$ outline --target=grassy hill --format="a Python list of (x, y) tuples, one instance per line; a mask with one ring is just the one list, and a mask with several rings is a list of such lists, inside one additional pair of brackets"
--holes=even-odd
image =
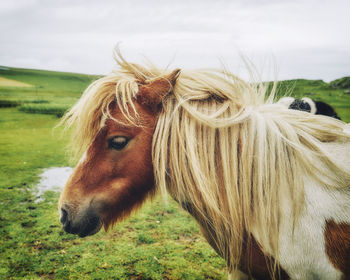
[[(0, 272), (0, 279), (173, 279), (226, 279), (225, 263), (210, 247), (201, 235), (195, 221), (172, 200), (167, 208), (159, 199), (149, 203), (128, 220), (115, 226), (108, 234), (102, 232), (84, 239), (64, 233), (58, 220), (57, 205), (59, 194), (52, 192), (45, 193), (45, 200), (37, 203), (34, 191), (38, 182), (38, 176), (44, 168), (70, 165), (65, 151), (68, 135), (59, 136), (62, 129), (51, 130), (59, 121), (58, 117), (79, 98), (83, 90), (99, 76), (38, 70), (0, 67), (0, 98)], [(320, 80), (300, 80), (282, 81), (279, 86), (278, 95), (288, 94), (299, 97), (306, 96), (330, 103), (345, 121), (350, 122), (350, 96), (347, 92), (350, 78), (346, 77), (327, 84)]]
[(81, 93), (86, 87), (90, 83), (99, 76), (74, 73), (61, 72), (41, 70), (27, 69), (18, 68), (0, 67), (0, 77), (6, 78), (29, 84), (33, 86), (33, 88), (26, 88), (20, 92), (15, 87), (0, 87), (1, 96), (7, 92), (6, 96), (12, 97), (17, 96), (25, 97), (27, 93), (33, 94), (44, 97), (79, 97)]
[(315, 100), (325, 102), (331, 105), (336, 111), (343, 121), (350, 122), (350, 77), (344, 77), (328, 83), (321, 80), (313, 80), (299, 79), (283, 81), (279, 82), (278, 91), (278, 96), (289, 95), (296, 97), (296, 98), (309, 97)]
[[(39, 70), (15, 68), (0, 66), (0, 77), (21, 83), (25, 83), (28, 86), (8, 86), (0, 81), (0, 107), (14, 106), (21, 105), (20, 110), (33, 113), (38, 112), (47, 113), (51, 112), (59, 116), (74, 103), (78, 99), (85, 88), (93, 81), (101, 76), (73, 73)], [(335, 108), (339, 116), (346, 122), (350, 122), (350, 77), (344, 77), (328, 83), (321, 80), (311, 80), (299, 79), (283, 81), (279, 82), (278, 91), (278, 96), (290, 95), (300, 98), (305, 96), (326, 102)]]
[[(19, 110), (30, 113), (36, 113), (53, 114), (59, 117), (78, 100), (84, 90), (92, 81), (96, 80), (100, 76), (72, 73), (61, 72), (16, 68), (0, 67), (0, 77), (4, 79), (0, 81), (0, 107), (14, 107), (19, 106)], [(26, 86), (16, 86), (15, 82), (21, 83), (25, 83)]]

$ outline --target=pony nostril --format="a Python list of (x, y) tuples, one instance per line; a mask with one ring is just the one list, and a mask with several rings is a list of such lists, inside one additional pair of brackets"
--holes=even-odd
[(68, 215), (67, 211), (65, 209), (61, 208), (61, 215), (60, 222), (64, 225), (65, 225), (67, 221)]

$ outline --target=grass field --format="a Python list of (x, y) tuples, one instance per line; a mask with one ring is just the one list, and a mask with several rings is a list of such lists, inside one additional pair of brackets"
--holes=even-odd
[[(148, 203), (128, 220), (117, 225), (108, 233), (101, 232), (96, 235), (82, 239), (78, 237), (64, 233), (58, 221), (57, 205), (58, 193), (46, 192), (44, 201), (36, 203), (33, 192), (43, 168), (55, 166), (65, 166), (69, 164), (65, 149), (68, 139), (67, 135), (60, 137), (61, 129), (52, 130), (59, 120), (57, 117), (77, 100), (86, 86), (98, 76), (11, 68), (5, 70), (1, 68), (0, 77), (32, 85), (31, 87), (0, 86), (0, 256), (0, 279), (226, 279), (226, 271), (224, 261), (218, 257), (201, 236), (194, 220), (173, 202), (167, 207), (158, 199)], [(347, 87), (329, 84), (319, 81), (298, 80), (282, 82), (280, 86), (280, 92), (293, 88), (292, 94), (298, 96), (308, 96), (326, 101), (335, 107), (340, 116), (346, 121), (350, 123), (350, 95), (345, 93)]]

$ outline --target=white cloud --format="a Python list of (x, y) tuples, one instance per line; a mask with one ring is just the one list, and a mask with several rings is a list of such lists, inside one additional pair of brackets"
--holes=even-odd
[(306, 1), (296, 0), (274, 1), (261, 0), (249, 1), (210, 0), (146, 1), (137, 0), (121, 1), (39, 1), (17, 1), (5, 0), (0, 3), (0, 31), (2, 35), (0, 39), (0, 64), (12, 66), (39, 68), (90, 73), (107, 73), (113, 65), (112, 50), (116, 43), (123, 42), (121, 47), (127, 58), (139, 62), (143, 55), (162, 65), (166, 65), (174, 59), (173, 65), (187, 67), (220, 66), (220, 58), (230, 65), (239, 65), (238, 57), (239, 51), (260, 62), (271, 56), (275, 56), (283, 79), (298, 77), (332, 79), (348, 74), (350, 63), (350, 39), (347, 34), (350, 23), (348, 12), (350, 4), (347, 0), (314, 0)]

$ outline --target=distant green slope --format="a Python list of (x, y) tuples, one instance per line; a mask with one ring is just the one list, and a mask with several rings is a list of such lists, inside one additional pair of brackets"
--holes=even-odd
[(344, 78), (337, 79), (331, 82), (330, 81), (330, 85), (332, 88), (345, 89), (349, 90), (350, 88), (350, 77), (342, 77)]
[(61, 72), (41, 70), (28, 69), (5, 67), (0, 67), (0, 77), (4, 77), (10, 79), (34, 85), (34, 88), (21, 88), (21, 92), (19, 92), (18, 88), (8, 87), (0, 87), (0, 95), (4, 95), (4, 93), (15, 93), (16, 96), (21, 95), (27, 95), (24, 93), (35, 93), (35, 95), (69, 97), (78, 97), (91, 82), (100, 76), (74, 73)]
[(282, 81), (278, 83), (277, 97), (288, 95), (293, 96), (297, 98), (308, 97), (318, 101), (322, 101), (327, 103), (334, 107), (341, 119), (347, 122), (350, 122), (350, 77), (344, 77), (328, 83), (321, 80), (313, 80), (299, 79)]
[(82, 93), (90, 83), (101, 76), (72, 73), (41, 70), (14, 68), (0, 66), (0, 77), (14, 81), (22, 82), (33, 86), (31, 87), (20, 87), (8, 86), (7, 82), (0, 83), (0, 108), (9, 107), (17, 107), (21, 111), (29, 113), (51, 114), (60, 117), (78, 100)]
[[(0, 108), (1, 106), (1, 101), (7, 101), (37, 103), (49, 101), (50, 105), (41, 105), (44, 107), (58, 105), (68, 108), (79, 98), (86, 87), (93, 81), (102, 76), (62, 72), (40, 70), (15, 68), (0, 66), (0, 77), (15, 80), (33, 85), (33, 87), (6, 87), (0, 86)], [(350, 77), (344, 77), (328, 83), (321, 80), (313, 80), (299, 79), (280, 81), (278, 85), (277, 97), (288, 95), (300, 98), (306, 96), (316, 100), (323, 101), (328, 103), (335, 108), (339, 116), (346, 122), (350, 122)], [(35, 105), (35, 110), (41, 106)]]

